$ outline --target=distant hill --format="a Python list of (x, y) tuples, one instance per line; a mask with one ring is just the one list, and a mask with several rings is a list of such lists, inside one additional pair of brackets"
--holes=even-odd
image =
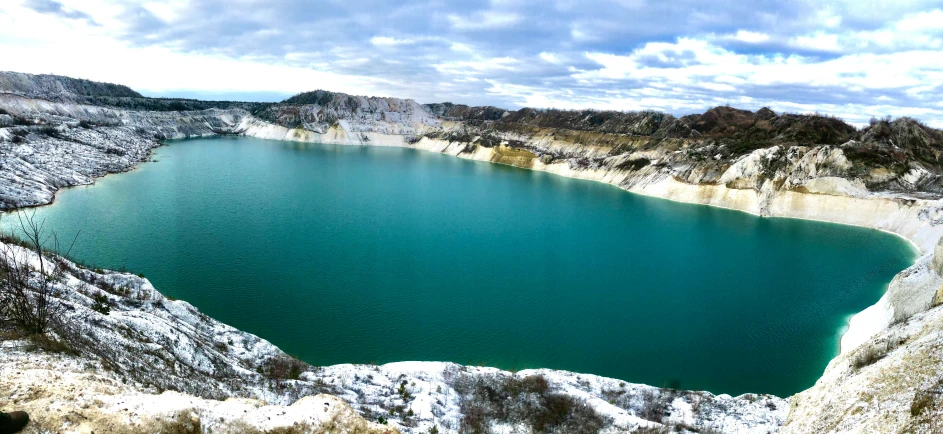
[(141, 94), (124, 85), (105, 83), (48, 74), (37, 75), (14, 72), (0, 72), (0, 92), (12, 93), (19, 95), (37, 98), (44, 98), (59, 101), (74, 101), (92, 97), (139, 98), (144, 98)]
[(263, 103), (223, 101), (206, 101), (177, 98), (153, 98), (145, 97), (128, 86), (47, 74), (38, 75), (14, 72), (0, 72), (0, 93), (6, 93), (58, 102), (70, 102), (145, 111), (190, 111), (214, 108), (240, 108), (252, 111), (269, 104)]

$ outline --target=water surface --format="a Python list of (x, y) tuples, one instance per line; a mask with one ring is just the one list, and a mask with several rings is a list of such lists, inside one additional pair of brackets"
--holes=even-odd
[(873, 230), (808, 221), (754, 217), (745, 213), (637, 196), (603, 184), (406, 149), (302, 144), (244, 138), (185, 140), (155, 150), (155, 160), (129, 173), (108, 176), (93, 186), (63, 190), (53, 205), (37, 211), (61, 235), (81, 230), (76, 257), (101, 267), (144, 273), (162, 293), (187, 300), (212, 317), (258, 335), (312, 364), (375, 363), (410, 360), (443, 360), (516, 369), (544, 367), (615, 377), (626, 381), (727, 393), (760, 392), (786, 396), (811, 386), (837, 352), (839, 335), (847, 317), (876, 302), (893, 275), (913, 262), (915, 252), (905, 240)]

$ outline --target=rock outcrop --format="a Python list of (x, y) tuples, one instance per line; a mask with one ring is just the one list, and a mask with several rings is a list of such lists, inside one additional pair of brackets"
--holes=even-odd
[(939, 275), (943, 276), (943, 239), (942, 237), (936, 246), (932, 266), (933, 270)]

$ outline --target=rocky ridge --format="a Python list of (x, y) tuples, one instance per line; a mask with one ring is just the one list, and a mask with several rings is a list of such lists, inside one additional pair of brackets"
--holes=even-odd
[[(300, 95), (281, 104), (247, 107), (228, 106), (190, 112), (133, 110), (117, 104), (62, 102), (23, 92), (0, 95), (0, 205), (9, 208), (49, 203), (57, 188), (91, 182), (97, 175), (131, 169), (160, 139), (237, 133), (264, 138), (359, 145), (404, 146), (610, 183), (631, 191), (682, 201), (733, 208), (761, 215), (807, 218), (871, 227), (896, 233), (912, 241), (923, 257), (895, 278), (881, 302), (854, 317), (842, 343), (842, 355), (835, 359), (815, 387), (794, 397), (784, 430), (858, 431), (877, 426), (893, 431), (911, 427), (923, 429), (920, 420), (939, 414), (938, 395), (924, 392), (918, 412), (891, 412), (870, 406), (865, 391), (870, 385), (899, 376), (903, 362), (918, 360), (924, 368), (917, 383), (903, 383), (920, 388), (938, 380), (940, 362), (922, 348), (932, 348), (941, 290), (939, 240), (943, 232), (943, 203), (940, 199), (942, 133), (909, 118), (876, 120), (860, 131), (837, 119), (816, 115), (777, 114), (767, 109), (752, 112), (724, 107), (681, 118), (653, 112), (635, 113), (522, 109), (516, 113), (496, 108), (438, 104), (421, 106), (409, 100), (357, 97), (320, 91)], [(610, 408), (590, 405), (603, 419), (635, 421), (618, 429), (715, 430), (732, 433), (731, 425), (712, 425), (700, 416), (688, 420), (646, 416), (648, 398), (635, 407), (620, 407), (625, 414), (657, 425), (616, 417)], [(782, 419), (773, 397), (760, 398), (774, 404), (765, 410), (747, 404), (757, 398), (739, 397), (730, 402), (714, 396), (724, 420), (741, 413), (739, 428), (751, 431), (775, 430)], [(903, 408), (916, 397), (907, 388), (889, 388), (881, 399)], [(883, 355), (855, 369), (848, 368), (863, 350), (889, 342)], [(261, 390), (223, 389), (189, 391), (203, 396), (250, 395)], [(803, 400), (826, 402), (835, 398), (843, 402), (845, 413), (830, 403), (829, 411), (816, 411)], [(413, 369), (444, 378), (451, 365), (428, 365)], [(619, 401), (602, 385), (594, 397), (604, 402)], [(692, 402), (684, 398), (676, 406), (673, 399), (670, 414), (680, 414)], [(633, 385), (631, 396), (651, 396), (645, 387)], [(465, 422), (470, 410), (459, 406), (455, 417)], [(420, 432), (404, 422), (392, 420), (408, 432)], [(907, 339), (885, 339), (891, 332), (906, 335)], [(357, 372), (352, 383), (363, 384), (364, 372)], [(507, 409), (476, 405), (506, 415)], [(552, 375), (549, 390), (561, 389)], [(476, 396), (476, 387), (463, 394)], [(362, 414), (376, 414), (355, 406)], [(686, 396), (695, 392), (669, 392)]]

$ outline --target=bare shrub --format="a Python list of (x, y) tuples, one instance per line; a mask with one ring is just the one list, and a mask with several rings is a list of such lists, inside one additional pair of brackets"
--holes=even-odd
[(879, 341), (865, 344), (858, 348), (852, 355), (850, 359), (851, 367), (856, 371), (873, 364), (886, 356), (900, 345), (906, 341), (902, 338), (885, 337)]
[(642, 401), (638, 416), (644, 419), (655, 422), (661, 423), (668, 414), (668, 405), (666, 401), (670, 401), (670, 399), (665, 399), (660, 392), (653, 388), (645, 388), (640, 395)]
[(927, 389), (917, 390), (911, 403), (910, 408), (910, 414), (911, 418), (908, 424), (902, 432), (930, 432), (934, 433), (943, 432), (943, 418), (940, 417), (943, 412), (943, 380), (939, 380), (936, 384)]
[(535, 375), (522, 378), (498, 374), (490, 375), (477, 375), (457, 374), (451, 381), (453, 387), (460, 395), (460, 408), (462, 415), (460, 433), (488, 433), (492, 423), (512, 424), (527, 424), (536, 433), (563, 432), (567, 433), (586, 434), (600, 432), (606, 421), (599, 415), (583, 400), (561, 393), (552, 392), (549, 382), (541, 375)]
[(673, 430), (669, 427), (665, 426), (659, 426), (655, 427), (640, 427), (633, 432), (636, 434), (671, 434)]
[(163, 434), (198, 434), (203, 432), (200, 420), (198, 416), (191, 416), (191, 411), (181, 411), (165, 420), (163, 420), (158, 424), (157, 431)]
[(529, 418), (534, 432), (539, 433), (559, 432), (572, 433), (583, 433), (587, 434), (600, 432), (604, 424), (603, 419), (583, 400), (563, 394), (549, 394), (542, 397), (540, 405)]
[(107, 296), (104, 293), (100, 293), (93, 296), (93, 304), (91, 309), (106, 316), (110, 314), (111, 307), (111, 303)]
[(305, 363), (286, 355), (271, 357), (266, 363), (264, 371), (268, 378), (279, 382), (286, 380), (298, 380), (300, 376), (309, 366)]
[(926, 412), (933, 409), (936, 405), (937, 395), (940, 392), (926, 391), (918, 391), (912, 401), (910, 409), (912, 417), (917, 417)]
[[(47, 232), (43, 221), (37, 221), (34, 213), (29, 214), (19, 213), (17, 216), (22, 238), (17, 242), (7, 242), (0, 249), (0, 321), (11, 323), (21, 332), (31, 335), (45, 334), (53, 323), (61, 318), (62, 304), (55, 299), (58, 294), (56, 284), (63, 280), (68, 264), (60, 258), (69, 254), (75, 242), (75, 238), (65, 251), (61, 249), (59, 239), (55, 232)], [(4, 241), (13, 241), (8, 237), (4, 237)]]
[(36, 335), (30, 336), (30, 341), (35, 347), (48, 352), (57, 353), (74, 353), (74, 350), (63, 340), (55, 338), (45, 334)]
[(877, 346), (867, 345), (856, 351), (851, 361), (852, 366), (856, 371), (862, 368), (873, 364), (885, 356), (887, 353)]

